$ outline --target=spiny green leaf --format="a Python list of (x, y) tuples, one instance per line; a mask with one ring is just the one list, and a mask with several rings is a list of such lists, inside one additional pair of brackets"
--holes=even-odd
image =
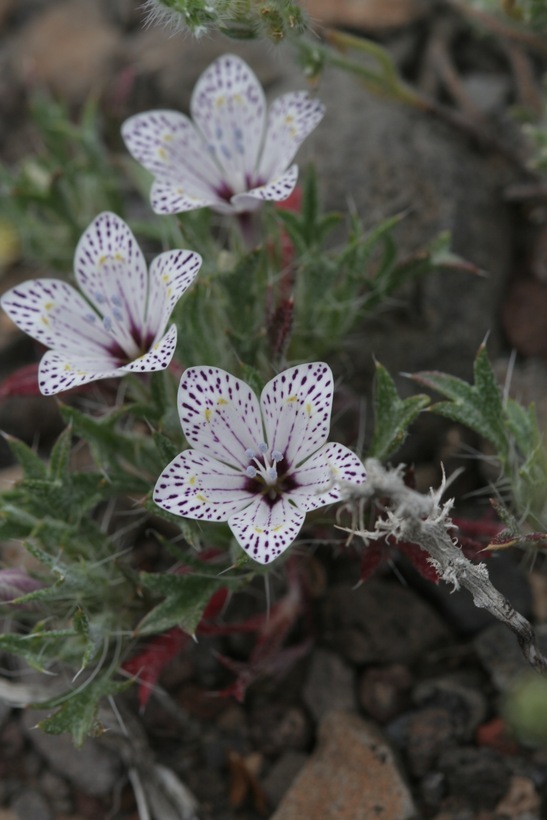
[(160, 432), (156, 431), (153, 435), (153, 438), (161, 458), (165, 465), (170, 462), (179, 454), (180, 450), (167, 436)]
[(430, 408), (436, 412), (469, 427), (492, 443), (501, 459), (505, 462), (508, 456), (508, 438), (505, 425), (505, 416), (501, 393), (492, 369), (485, 346), (481, 345), (474, 363), (474, 385), (470, 384), (461, 379), (434, 371), (423, 371), (412, 376), (415, 381), (439, 392), (448, 397), (450, 401), (437, 403)]
[[(133, 681), (116, 682), (112, 680), (110, 674), (106, 673), (97, 677), (88, 683), (82, 685), (74, 693), (65, 695), (66, 700), (54, 714), (41, 721), (38, 725), (45, 733), (56, 735), (70, 732), (76, 746), (80, 747), (88, 736), (99, 736), (105, 729), (97, 718), (97, 713), (102, 697), (114, 696), (127, 688)], [(33, 708), (44, 708), (48, 704), (35, 704)]]
[(85, 648), (81, 664), (81, 669), (85, 669), (96, 655), (99, 643), (93, 635), (88, 616), (82, 608), (78, 607), (73, 617), (73, 621), (75, 629), (78, 635), (84, 640)]
[(4, 436), (13, 454), (23, 469), (26, 478), (33, 479), (45, 479), (47, 474), (47, 469), (45, 464), (39, 456), (24, 442), (14, 437), (4, 434)]
[(70, 455), (72, 447), (72, 430), (70, 424), (60, 435), (51, 452), (48, 473), (49, 477), (54, 481), (61, 481), (67, 475), (68, 471)]
[(226, 579), (215, 577), (199, 576), (194, 574), (182, 575), (141, 573), (141, 581), (144, 587), (156, 595), (165, 596), (165, 600), (148, 613), (135, 630), (137, 634), (142, 635), (165, 631), (174, 626), (178, 626), (190, 635), (194, 634), (208, 601), (217, 588), (226, 584)]
[(387, 371), (380, 363), (376, 362), (374, 406), (375, 412), (375, 427), (369, 455), (384, 461), (401, 446), (407, 434), (408, 427), (429, 403), (429, 398), (423, 394), (407, 398), (403, 400), (399, 398), (395, 384)]
[(23, 635), (5, 633), (0, 635), (0, 651), (11, 653), (22, 657), (34, 668), (43, 672), (63, 656), (63, 648), (69, 638), (73, 638), (76, 633), (73, 629), (63, 629), (65, 630), (38, 631)]

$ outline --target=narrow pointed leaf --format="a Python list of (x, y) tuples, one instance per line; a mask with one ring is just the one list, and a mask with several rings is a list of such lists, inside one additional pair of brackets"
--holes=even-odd
[(140, 579), (143, 586), (154, 594), (164, 596), (165, 600), (154, 608), (140, 623), (136, 630), (137, 634), (144, 635), (165, 631), (176, 625), (190, 635), (194, 634), (211, 596), (219, 587), (226, 585), (226, 579), (222, 578), (189, 575), (161, 574), (141, 573)]
[(375, 427), (369, 455), (384, 461), (399, 448), (405, 439), (409, 426), (429, 403), (429, 398), (423, 394), (403, 399), (399, 398), (394, 382), (385, 368), (377, 361), (376, 368), (374, 405), (375, 417)]
[(437, 403), (430, 409), (442, 415), (469, 427), (494, 445), (500, 457), (505, 460), (508, 454), (508, 439), (505, 424), (505, 413), (500, 389), (491, 366), (485, 346), (481, 344), (474, 365), (474, 385), (455, 377), (433, 371), (424, 371), (413, 375), (414, 380), (445, 395), (450, 401)]
[[(81, 747), (87, 736), (99, 736), (105, 729), (97, 718), (101, 698), (116, 695), (131, 685), (131, 681), (113, 682), (107, 673), (96, 678), (70, 696), (55, 713), (41, 721), (38, 725), (45, 733), (56, 735), (70, 732), (76, 746)], [(44, 704), (36, 704), (35, 708), (44, 708)]]

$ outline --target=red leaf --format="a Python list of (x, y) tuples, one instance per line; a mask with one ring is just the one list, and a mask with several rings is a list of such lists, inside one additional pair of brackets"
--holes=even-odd
[(251, 621), (257, 632), (257, 640), (249, 658), (248, 662), (239, 662), (221, 655), (217, 655), (220, 662), (236, 674), (236, 679), (230, 686), (218, 693), (221, 696), (232, 696), (242, 703), (247, 688), (254, 682), (266, 676), (281, 675), (311, 648), (312, 640), (308, 639), (295, 646), (283, 649), (282, 646), (298, 618), (304, 610), (305, 596), (304, 583), (295, 562), (289, 559), (286, 565), (289, 585), (286, 595), (272, 607), (271, 611), (249, 620), (246, 625)]
[(16, 396), (30, 396), (41, 395), (38, 384), (38, 362), (21, 367), (11, 374), (0, 384), (0, 399)]
[(153, 638), (142, 651), (125, 662), (121, 668), (130, 675), (138, 678), (138, 693), (140, 708), (144, 709), (152, 691), (163, 669), (172, 658), (176, 656), (191, 638), (178, 627), (174, 627), (166, 632)]

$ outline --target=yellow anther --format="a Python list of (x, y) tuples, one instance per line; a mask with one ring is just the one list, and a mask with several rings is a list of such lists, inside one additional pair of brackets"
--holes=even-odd
[(210, 408), (205, 408), (204, 413), (206, 421), (209, 422), (211, 421), (212, 412)]

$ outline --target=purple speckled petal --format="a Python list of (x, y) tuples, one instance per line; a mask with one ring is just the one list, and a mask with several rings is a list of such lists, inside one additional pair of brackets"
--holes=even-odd
[(247, 384), (221, 369), (210, 367), (194, 367), (186, 370), (181, 379), (178, 394), (178, 405), (182, 428), (187, 440), (198, 449), (219, 460), (234, 467), (245, 469), (250, 462), (245, 450), (256, 449), (264, 438), (258, 399)]
[(111, 338), (102, 325), (101, 318), (77, 291), (70, 285), (60, 280), (46, 278), (38, 280), (29, 280), (18, 285), (6, 292), (1, 299), (1, 306), (19, 328), (44, 345), (65, 353), (70, 356), (81, 355), (83, 349), (92, 357), (106, 355)]
[(270, 180), (282, 174), (292, 161), (299, 147), (303, 141), (322, 119), (325, 109), (320, 101), (311, 97), (304, 91), (299, 91), (286, 94), (275, 100), (269, 110), (266, 137), (258, 169), (258, 176), (263, 179)]
[(159, 339), (165, 330), (173, 309), (181, 297), (193, 282), (199, 272), (202, 260), (199, 254), (186, 250), (179, 249), (165, 252), (155, 257), (150, 266), (150, 289), (147, 312), (145, 337), (150, 337), (155, 341)]
[(331, 370), (325, 363), (316, 362), (296, 366), (281, 373), (266, 385), (261, 396), (261, 405), (267, 433), (267, 440), (271, 449), (281, 452), (290, 466), (294, 468), (326, 442), (329, 431), (333, 392), (333, 378)]
[(158, 342), (154, 343), (149, 351), (128, 364), (123, 366), (122, 372), (152, 372), (166, 369), (169, 365), (176, 349), (177, 339), (177, 330), (175, 325), (172, 325), (168, 331)]
[(231, 516), (228, 521), (229, 526), (241, 546), (252, 559), (262, 564), (269, 564), (287, 549), (297, 536), (303, 524), (305, 517), (305, 513), (295, 507), (285, 498), (279, 496), (273, 505), (268, 502), (264, 496), (257, 496), (251, 505)]
[(186, 181), (180, 181), (169, 179), (156, 178), (151, 186), (150, 199), (152, 208), (155, 213), (166, 215), (185, 212), (208, 206), (215, 207), (220, 205), (224, 202), (213, 192), (207, 194), (197, 195), (189, 193)]
[(223, 171), (223, 179), (232, 190), (241, 192), (248, 187), (248, 181), (255, 173), (264, 135), (266, 105), (263, 91), (255, 75), (242, 59), (234, 55), (226, 54), (214, 61), (199, 78), (194, 89), (191, 102), (192, 118), (203, 135), (209, 151)]
[(297, 486), (288, 493), (292, 501), (303, 511), (309, 511), (340, 500), (342, 494), (339, 482), (345, 482), (357, 485), (362, 484), (366, 479), (366, 471), (357, 456), (345, 446), (331, 441), (322, 447), (293, 472), (292, 476)]
[(239, 470), (235, 470), (202, 453), (190, 449), (182, 452), (166, 467), (158, 479), (153, 494), (154, 501), (162, 508), (174, 514), (194, 519), (204, 519), (217, 522), (227, 521), (230, 516), (252, 501), (252, 495), (245, 489), (246, 478)]
[(81, 237), (75, 253), (75, 276), (82, 290), (103, 316), (103, 323), (120, 346), (131, 356), (138, 352), (134, 339), (144, 336), (146, 307), (148, 295), (148, 273), (145, 260), (133, 234), (124, 221), (113, 213), (103, 212), (94, 220)]
[(44, 354), (40, 362), (38, 376), (38, 385), (42, 394), (48, 396), (101, 379), (114, 377), (123, 375), (123, 370), (113, 366), (111, 359), (106, 356), (95, 358), (75, 354), (72, 358), (66, 353), (60, 353), (54, 350), (50, 350)]
[(288, 198), (294, 190), (298, 176), (298, 169), (297, 165), (293, 165), (284, 173), (276, 179), (262, 186), (252, 189), (245, 193), (234, 195), (231, 200), (233, 206), (240, 210), (252, 210), (258, 206), (257, 200), (262, 201), (282, 201)]
[(152, 191), (152, 198), (162, 213), (178, 213), (178, 209), (166, 210), (168, 203), (160, 198), (170, 193), (171, 205), (176, 205), (177, 196), (183, 206), (180, 211), (195, 208), (216, 200), (214, 192), (222, 183), (222, 175), (219, 167), (208, 152), (202, 136), (196, 130), (192, 122), (184, 115), (175, 111), (157, 110), (136, 115), (125, 121), (122, 127), (122, 134), (130, 154), (154, 175), (158, 184)]

